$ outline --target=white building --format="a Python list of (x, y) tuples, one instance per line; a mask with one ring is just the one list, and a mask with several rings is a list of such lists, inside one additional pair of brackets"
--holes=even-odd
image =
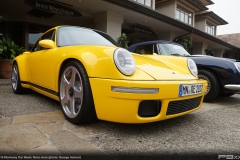
[(92, 28), (106, 32), (116, 40), (123, 32), (126, 33), (130, 44), (151, 40), (163, 39), (172, 41), (177, 37), (184, 35), (191, 36), (193, 41), (193, 46), (189, 53), (194, 54), (205, 54), (206, 49), (214, 51), (214, 56), (223, 57), (227, 55), (240, 60), (240, 48), (221, 40), (216, 37), (217, 26), (222, 25), (227, 25), (227, 22), (213, 12), (208, 10), (207, 5), (214, 5), (211, 0), (8, 0), (0, 1), (0, 15), (4, 16), (0, 24), (0, 35), (14, 40), (16, 43), (29, 49), (43, 32), (52, 27), (58, 25), (73, 25)]

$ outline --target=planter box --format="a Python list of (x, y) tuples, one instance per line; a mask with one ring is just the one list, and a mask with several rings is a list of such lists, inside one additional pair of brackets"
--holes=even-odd
[(4, 60), (0, 60), (0, 72), (1, 78), (6, 79), (11, 79), (12, 71), (12, 65), (10, 64), (10, 60), (6, 59), (2, 59)]

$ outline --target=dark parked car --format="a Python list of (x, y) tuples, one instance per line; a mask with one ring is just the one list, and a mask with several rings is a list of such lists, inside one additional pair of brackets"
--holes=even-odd
[(208, 81), (208, 89), (205, 95), (204, 101), (207, 102), (215, 99), (217, 95), (225, 96), (229, 97), (240, 91), (240, 63), (233, 59), (230, 59), (210, 56), (202, 55), (190, 55), (180, 44), (169, 41), (161, 40), (151, 41), (135, 44), (129, 47), (128, 50), (135, 53), (148, 55), (149, 54), (154, 54), (164, 56), (185, 56), (194, 60), (198, 68), (198, 76), (200, 79), (204, 79)]

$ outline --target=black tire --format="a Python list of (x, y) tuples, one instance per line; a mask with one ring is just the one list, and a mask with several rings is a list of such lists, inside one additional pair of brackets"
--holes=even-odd
[[(62, 68), (59, 81), (59, 96), (60, 102), (62, 109), (64, 115), (68, 121), (74, 124), (82, 124), (92, 122), (96, 120), (97, 118), (94, 103), (90, 84), (88, 76), (86, 71), (83, 65), (80, 63), (76, 61), (72, 61), (70, 62), (69, 62)], [(74, 82), (74, 86), (70, 87), (71, 85), (72, 84), (67, 85), (63, 83), (63, 78), (69, 78), (70, 73), (71, 75), (71, 79), (70, 77), (69, 82), (71, 81), (72, 77), (72, 76), (74, 72), (76, 72)], [(71, 104), (74, 104), (71, 111), (70, 107), (71, 105), (70, 101), (75, 102)], [(83, 95), (77, 97), (75, 94), (77, 93), (77, 92), (82, 94)], [(67, 98), (64, 101), (64, 97), (69, 97), (69, 101)], [(76, 84), (80, 85), (76, 87), (75, 84)], [(68, 73), (68, 76), (66, 76), (66, 73)], [(65, 89), (68, 87), (71, 89)], [(67, 90), (67, 95), (65, 91), (66, 91)], [(66, 102), (67, 100), (67, 103), (63, 103)], [(76, 90), (79, 89), (79, 91)], [(71, 113), (68, 112), (70, 111)], [(72, 114), (74, 113), (75, 115)]]
[(232, 96), (233, 95), (237, 93), (219, 93), (219, 96), (228, 97)]
[(203, 79), (208, 81), (208, 85), (209, 89), (206, 93), (204, 97), (204, 102), (208, 102), (211, 101), (216, 98), (219, 93), (220, 88), (220, 84), (218, 80), (215, 75), (211, 72), (207, 70), (199, 70), (199, 71), (198, 75), (199, 79)]
[(12, 68), (12, 74), (11, 79), (12, 85), (12, 89), (15, 94), (21, 94), (26, 92), (26, 89), (21, 86), (21, 81), (19, 71), (18, 66), (16, 62), (14, 62)]

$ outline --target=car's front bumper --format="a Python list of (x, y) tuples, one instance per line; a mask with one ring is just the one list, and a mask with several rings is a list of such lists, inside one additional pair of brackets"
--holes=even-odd
[(240, 85), (234, 84), (227, 84), (229, 85), (225, 85), (224, 88), (236, 91), (240, 91)]
[[(102, 120), (125, 123), (144, 123), (158, 121), (179, 116), (192, 112), (200, 108), (202, 104), (203, 96), (207, 89), (207, 81), (203, 80), (176, 81), (140, 81), (118, 80), (106, 79), (94, 78), (90, 78), (90, 80), (94, 101), (97, 117)], [(157, 116), (151, 117), (140, 117), (138, 114), (138, 110), (140, 102), (144, 100), (157, 100), (161, 101), (161, 108), (160, 112)], [(196, 84), (203, 83), (203, 89), (201, 94), (193, 95), (189, 96), (179, 97), (179, 84)], [(186, 101), (190, 102), (183, 105), (189, 105), (190, 109), (188, 110), (177, 114), (167, 115), (169, 103), (175, 101), (183, 102)], [(120, 87), (127, 88), (150, 89), (158, 89), (158, 93), (151, 93), (153, 92), (145, 93), (143, 89), (143, 93), (134, 93), (116, 92), (112, 90), (115, 86)], [(196, 107), (192, 109), (190, 104), (193, 103), (187, 100), (192, 99), (199, 97), (199, 102)]]

